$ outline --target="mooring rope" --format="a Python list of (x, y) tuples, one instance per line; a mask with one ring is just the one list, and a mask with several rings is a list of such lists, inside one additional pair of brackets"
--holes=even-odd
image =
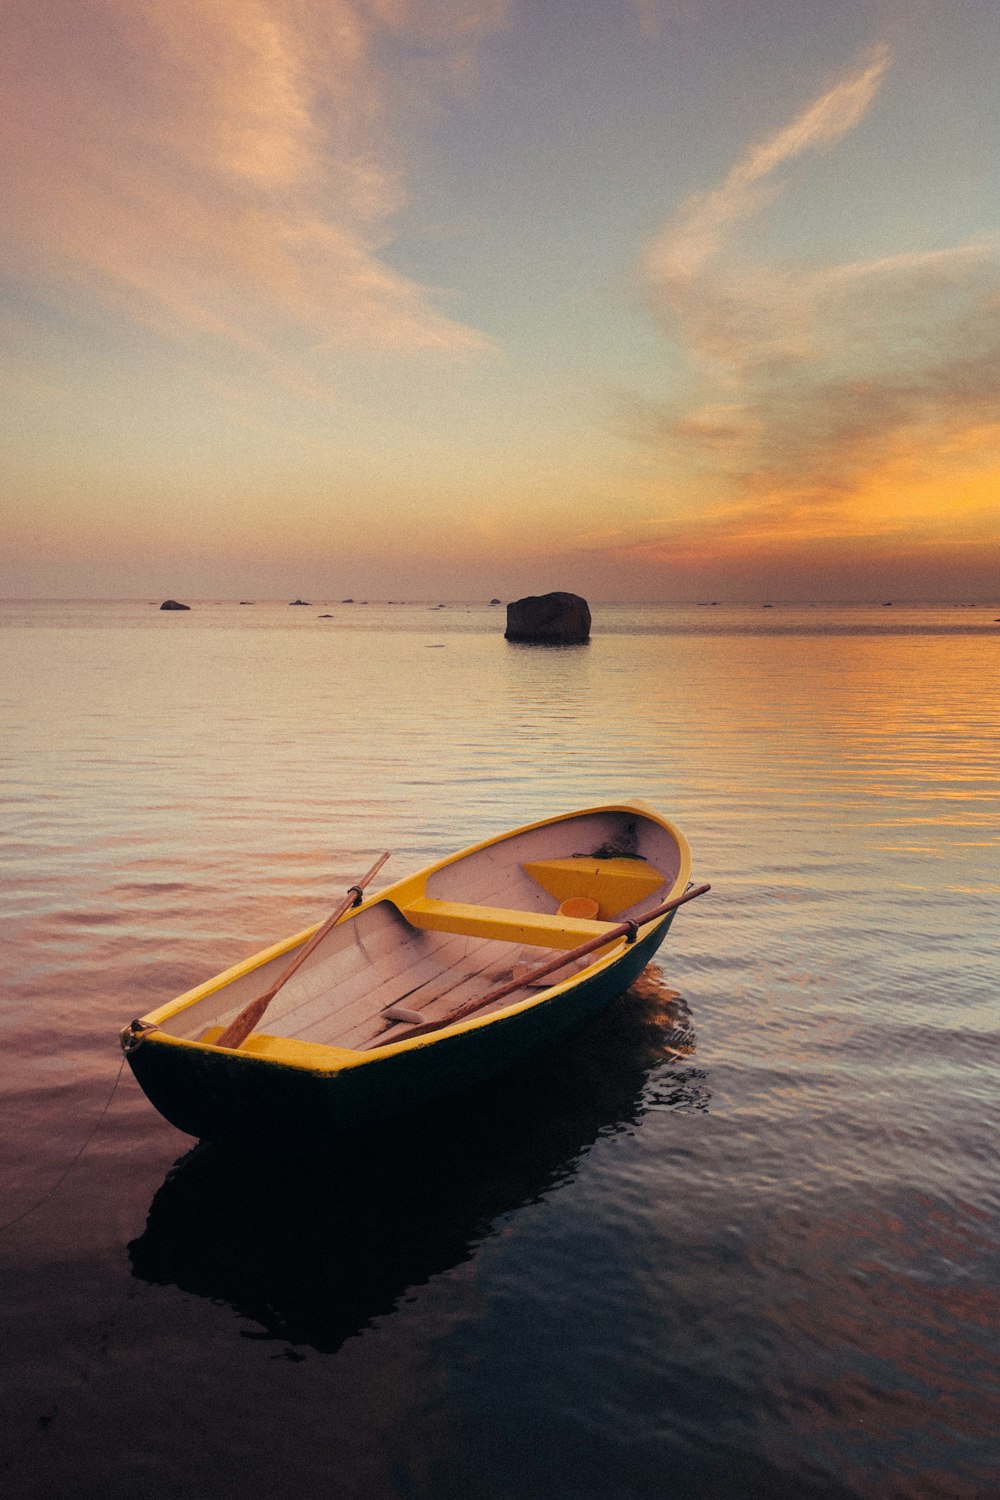
[(120, 1081), (126, 1060), (123, 1056), (111, 1090), (102, 1109), (89, 1133), (79, 1148), (53, 1184), (40, 1199), (4, 1223), (0, 1224), (0, 1235), (37, 1211), (55, 1195), (90, 1144), (109, 1110)]

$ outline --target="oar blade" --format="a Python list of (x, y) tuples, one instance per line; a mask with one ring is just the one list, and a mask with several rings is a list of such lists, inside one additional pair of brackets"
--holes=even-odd
[(239, 1013), (217, 1039), (214, 1045), (232, 1049), (238, 1048), (256, 1027), (266, 1010), (270, 1000), (270, 995), (262, 995), (253, 1001)]

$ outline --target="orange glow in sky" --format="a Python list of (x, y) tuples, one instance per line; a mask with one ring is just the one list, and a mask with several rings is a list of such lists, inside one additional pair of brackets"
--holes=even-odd
[(11, 0), (0, 20), (5, 222), (0, 234), (2, 593), (9, 596), (310, 594), (471, 598), (570, 587), (598, 598), (981, 599), (1000, 596), (1000, 170), (993, 146), (1000, 16), (989, 0), (969, 0), (958, 26), (949, 7), (833, 0), (791, 32), (784, 0), (732, 8), (637, 0), (617, 6), (468, 0), (234, 0)]

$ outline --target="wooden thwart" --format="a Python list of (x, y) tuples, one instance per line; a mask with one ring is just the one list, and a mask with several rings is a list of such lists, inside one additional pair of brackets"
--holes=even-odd
[(610, 930), (608, 924), (557, 913), (547, 913), (420, 897), (399, 905), (399, 910), (409, 924), (420, 929), (478, 937), (488, 937), (494, 940), (556, 948), (576, 948), (579, 943), (605, 934)]
[(393, 1038), (393, 1043), (436, 1031), (455, 1023), (487, 1005), (507, 995), (565, 967), (574, 961), (622, 937), (634, 935), (639, 928), (709, 891), (712, 887), (706, 883), (689, 890), (645, 914), (607, 929), (602, 935), (593, 938), (569, 951), (559, 954), (534, 968), (527, 974), (504, 982), (485, 994), (466, 1002), (441, 1019), (413, 1025)]
[(218, 1047), (237, 1049), (258, 1024), (272, 999), (322, 941), (350, 907), (360, 903), (362, 893), (391, 855), (387, 850), (360, 880), (349, 888), (347, 894), (313, 936), (296, 955), (269, 990), (249, 1003), (230, 1023), (214, 1043)]

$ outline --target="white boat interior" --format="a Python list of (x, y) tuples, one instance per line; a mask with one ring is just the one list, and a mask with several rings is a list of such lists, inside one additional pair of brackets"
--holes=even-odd
[[(667, 899), (682, 867), (681, 847), (669, 828), (633, 806), (574, 815), (509, 834), (388, 887), (373, 902), (336, 925), (271, 1001), (259, 1030), (269, 1035), (359, 1051), (401, 1039), (416, 1022), (442, 1022), (454, 1009), (560, 951), (570, 950)], [(211, 1042), (239, 1011), (271, 985), (310, 934), (304, 933), (295, 946), (279, 945), (194, 991), (156, 1024), (171, 1035)], [(477, 1016), (515, 1004), (540, 991), (527, 983), (477, 1012)], [(589, 897), (591, 916), (559, 914), (564, 901)], [(555, 985), (575, 970), (567, 966), (542, 983)], [(578, 968), (601, 960), (600, 950), (575, 963)]]

